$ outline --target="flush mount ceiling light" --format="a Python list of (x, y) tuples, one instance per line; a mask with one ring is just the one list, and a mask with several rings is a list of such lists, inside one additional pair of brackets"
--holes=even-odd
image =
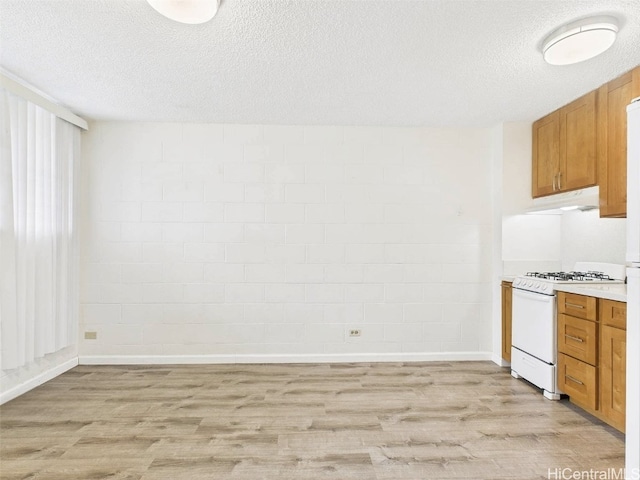
[(204, 23), (212, 19), (218, 11), (220, 0), (147, 0), (148, 3), (157, 11), (164, 16), (180, 23), (193, 24), (199, 24)]
[(566, 25), (556, 30), (545, 39), (542, 50), (545, 61), (553, 65), (565, 65), (577, 63), (594, 57), (604, 52), (614, 43), (618, 29), (618, 24), (616, 18), (609, 16), (598, 16), (580, 20)]

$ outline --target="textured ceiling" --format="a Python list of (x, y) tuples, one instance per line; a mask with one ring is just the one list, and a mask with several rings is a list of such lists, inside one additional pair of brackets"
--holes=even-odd
[[(640, 18), (637, 0), (222, 0), (220, 10), (211, 22), (201, 25), (180, 25), (161, 16), (143, 0), (0, 0), (0, 65), (86, 118), (99, 119), (285, 124), (426, 126), (487, 126), (503, 121), (531, 121), (640, 64)], [(609, 14), (620, 18), (622, 27), (616, 44), (602, 56), (573, 66), (559, 67), (545, 64), (539, 50), (543, 37), (562, 24), (592, 14)]]

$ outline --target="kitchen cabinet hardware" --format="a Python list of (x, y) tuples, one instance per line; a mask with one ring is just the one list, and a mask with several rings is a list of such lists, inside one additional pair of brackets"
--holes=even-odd
[(565, 337), (578, 342), (583, 343), (584, 341), (582, 338), (574, 336), (568, 334), (564, 334)]
[(581, 381), (567, 374), (565, 374), (565, 378), (571, 381), (580, 385), (584, 385), (585, 384)]
[(565, 302), (565, 307), (569, 307), (574, 308), (583, 309), (586, 308), (582, 305), (572, 303), (568, 302)]

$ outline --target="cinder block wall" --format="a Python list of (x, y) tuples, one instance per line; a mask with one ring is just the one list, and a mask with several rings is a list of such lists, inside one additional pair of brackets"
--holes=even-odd
[[(277, 355), (292, 361), (323, 357), (339, 360), (355, 353), (371, 359), (377, 354), (392, 354), (401, 359), (416, 353), (443, 359), (449, 354), (491, 351), (491, 157), (489, 131), (481, 129), (436, 129), (333, 127), (263, 126), (96, 122), (83, 139), (82, 289), (80, 356), (146, 357), (203, 355), (210, 359), (228, 355), (244, 358)], [(84, 332), (96, 332), (96, 339), (84, 339)], [(359, 337), (348, 336), (353, 328), (362, 331)]]

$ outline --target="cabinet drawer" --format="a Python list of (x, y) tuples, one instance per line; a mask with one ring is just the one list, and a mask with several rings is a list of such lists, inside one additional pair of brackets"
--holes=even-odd
[(596, 366), (597, 356), (597, 324), (594, 322), (569, 316), (564, 314), (558, 314), (558, 351), (594, 366)]
[(576, 317), (585, 319), (595, 321), (597, 317), (597, 299), (593, 297), (563, 292), (558, 292), (558, 313), (562, 313)]
[(600, 302), (600, 321), (602, 324), (626, 330), (626, 304), (627, 303), (603, 299)]
[(598, 404), (597, 368), (563, 354), (559, 354), (558, 359), (558, 385), (559, 389), (570, 397), (572, 402), (593, 410), (597, 410)]

